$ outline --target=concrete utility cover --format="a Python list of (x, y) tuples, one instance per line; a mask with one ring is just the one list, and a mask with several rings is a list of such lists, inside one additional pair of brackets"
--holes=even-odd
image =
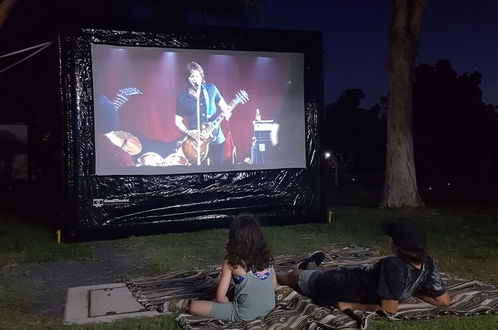
[(161, 313), (154, 311), (147, 311), (133, 296), (124, 283), (107, 284), (93, 286), (77, 287), (68, 289), (65, 309), (64, 314), (64, 324), (80, 324), (100, 322), (110, 322), (120, 318), (133, 317), (148, 317), (161, 315)]
[(132, 295), (132, 294), (127, 287), (118, 287), (114, 288), (110, 287), (110, 288), (99, 289), (90, 291), (90, 305), (89, 316), (92, 317), (130, 313), (145, 311), (145, 309)]

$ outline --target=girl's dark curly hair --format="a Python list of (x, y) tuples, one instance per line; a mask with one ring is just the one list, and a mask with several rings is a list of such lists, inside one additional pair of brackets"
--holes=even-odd
[(273, 259), (270, 250), (265, 242), (260, 224), (256, 217), (249, 215), (239, 215), (232, 221), (229, 232), (229, 238), (226, 247), (227, 253), (226, 258), (232, 267), (242, 266), (247, 271), (261, 271), (269, 267), (270, 263)]

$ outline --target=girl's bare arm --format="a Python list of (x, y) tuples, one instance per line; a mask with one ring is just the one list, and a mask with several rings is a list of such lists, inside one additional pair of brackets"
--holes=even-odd
[(232, 267), (229, 265), (227, 260), (224, 260), (224, 262), (222, 268), (221, 277), (217, 288), (216, 295), (216, 302), (222, 303), (229, 302), (227, 295), (228, 290), (230, 283), (232, 272)]

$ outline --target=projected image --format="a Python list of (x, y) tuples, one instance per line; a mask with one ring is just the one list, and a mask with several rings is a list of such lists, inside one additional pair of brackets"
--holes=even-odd
[(303, 72), (304, 55), (296, 53), (268, 53), (210, 50), (196, 50), (114, 46), (93, 44), (91, 49), (94, 99), (96, 175), (174, 174), (291, 168), (306, 168)]

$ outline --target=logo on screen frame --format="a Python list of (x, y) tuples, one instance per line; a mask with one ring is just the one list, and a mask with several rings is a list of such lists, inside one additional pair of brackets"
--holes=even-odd
[(93, 199), (93, 207), (98, 208), (100, 208), (104, 206), (104, 205), (109, 206), (115, 206), (125, 204), (129, 204), (130, 200), (128, 198), (122, 199), (116, 198), (112, 198), (114, 199)]

